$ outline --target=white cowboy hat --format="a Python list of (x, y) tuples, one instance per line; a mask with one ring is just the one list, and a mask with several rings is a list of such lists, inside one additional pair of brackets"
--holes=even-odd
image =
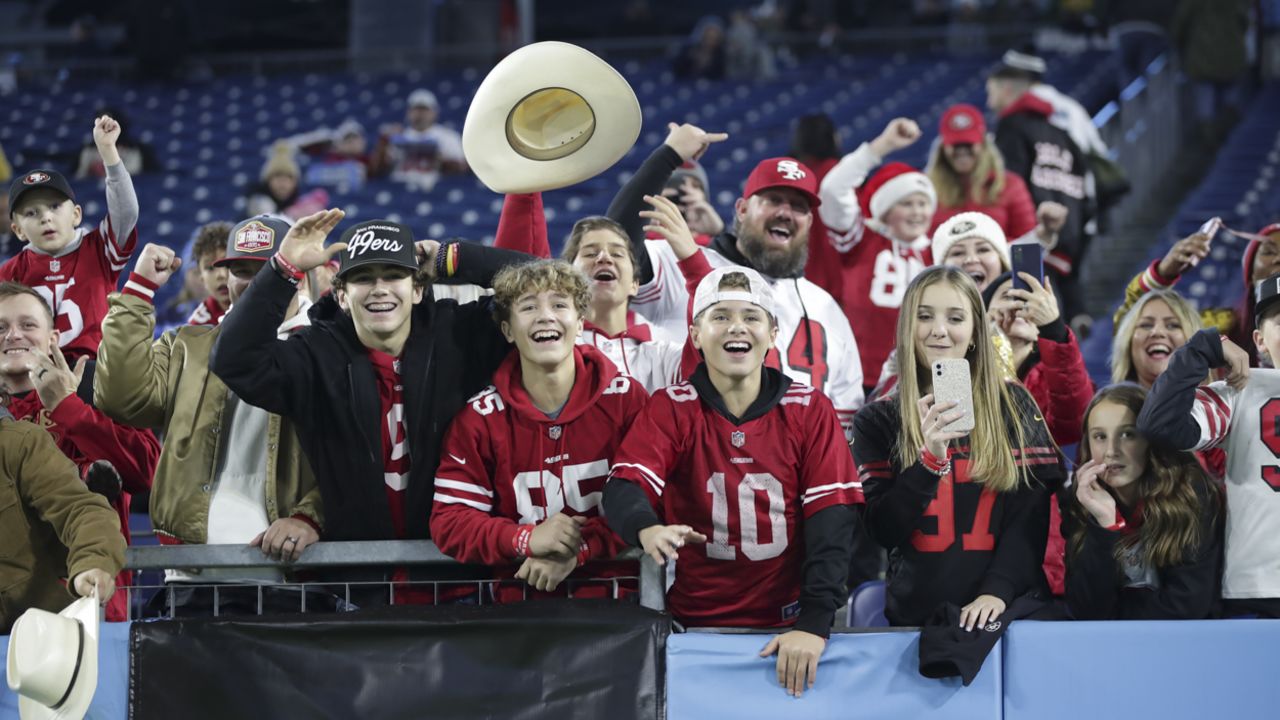
[(465, 158), (477, 177), (492, 190), (501, 193), (527, 193), (566, 187), (599, 174), (622, 158), (637, 140), (641, 125), (641, 109), (633, 91), (623, 76), (598, 57), (581, 47), (561, 42), (539, 42), (516, 50), (497, 64), (477, 89), (467, 114), (462, 135)]
[(99, 605), (95, 595), (74, 602), (58, 614), (34, 608), (27, 610), (12, 626), (7, 659), (7, 681), (10, 689), (19, 695), (18, 707), (21, 720), (69, 719), (80, 720), (86, 713), (96, 690), (98, 671)]

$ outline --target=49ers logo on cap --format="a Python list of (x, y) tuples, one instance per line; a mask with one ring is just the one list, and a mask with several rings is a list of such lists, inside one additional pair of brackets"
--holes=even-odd
[(967, 114), (963, 113), (958, 113), (953, 115), (949, 123), (952, 129), (959, 130), (964, 130), (973, 126), (974, 122), (973, 118)]
[(782, 160), (777, 163), (776, 171), (788, 180), (795, 181), (800, 180), (806, 177), (806, 173), (795, 160)]
[(51, 176), (42, 172), (32, 172), (25, 177), (23, 181), (25, 185), (34, 185), (48, 182), (51, 178)]
[(233, 248), (237, 253), (255, 253), (270, 249), (274, 246), (275, 230), (258, 221), (252, 221), (244, 226), (236, 235)]
[(951, 229), (950, 234), (953, 235), (958, 235), (972, 231), (977, 227), (973, 221), (965, 220), (960, 222), (959, 222)]

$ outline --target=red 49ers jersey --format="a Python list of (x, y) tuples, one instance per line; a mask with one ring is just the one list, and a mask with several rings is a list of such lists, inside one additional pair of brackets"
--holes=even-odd
[(712, 408), (689, 382), (657, 391), (627, 436), (611, 474), (612, 481), (630, 481), (642, 486), (665, 524), (686, 524), (709, 538), (705, 545), (687, 545), (679, 550), (674, 580), (666, 599), (673, 616), (690, 626), (778, 627), (793, 624), (798, 614), (804, 560), (803, 525), (806, 518), (832, 505), (861, 503), (862, 497), (850, 453), (830, 400), (807, 385), (792, 384), (768, 412), (738, 426)]
[(619, 444), (646, 402), (647, 393), (637, 380), (618, 373), (609, 359), (592, 347), (579, 345), (575, 349), (577, 371), (571, 395), (557, 417), (552, 419), (532, 405), (520, 379), (519, 355), (514, 351), (495, 373), (494, 384), (473, 397), (455, 418), (444, 441), (436, 476), (431, 526), (432, 537), (442, 551), (463, 562), (508, 564), (522, 555), (514, 543), (520, 525), (535, 525), (560, 512), (590, 518), (582, 530), (587, 558), (611, 558), (625, 547), (604, 521), (600, 510), (603, 487)]
[(115, 290), (121, 272), (128, 262), (137, 241), (136, 229), (131, 230), (127, 238), (118, 239), (107, 217), (94, 230), (82, 231), (77, 249), (57, 257), (33, 251), (28, 246), (0, 267), (0, 280), (16, 281), (35, 289), (55, 311), (55, 326), (60, 332), (59, 345), (71, 363), (80, 356), (95, 357), (102, 337), (101, 322), (107, 311), (107, 296)]
[(931, 252), (927, 237), (923, 237), (909, 244), (892, 241), (868, 227), (860, 225), (842, 239), (832, 234), (832, 243), (840, 253), (843, 278), (843, 296), (839, 300), (857, 339), (864, 381), (872, 383), (880, 377), (882, 365), (896, 345), (896, 327), (899, 310), (907, 286), (922, 270), (932, 264)]

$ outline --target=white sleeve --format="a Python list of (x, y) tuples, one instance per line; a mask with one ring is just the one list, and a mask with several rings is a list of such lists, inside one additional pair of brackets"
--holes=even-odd
[(1200, 438), (1193, 450), (1197, 451), (1216, 446), (1225, 439), (1231, 428), (1231, 420), (1235, 403), (1240, 395), (1239, 391), (1227, 385), (1225, 381), (1219, 381), (1196, 389), (1196, 395), (1192, 410), (1192, 415), (1200, 429)]
[(819, 214), (827, 229), (830, 242), (841, 253), (847, 252), (859, 242), (863, 234), (864, 220), (855, 190), (864, 182), (870, 172), (882, 162), (867, 142), (863, 143), (857, 150), (844, 156), (826, 175), (821, 184)]
[(836, 321), (827, 322), (832, 343), (831, 354), (830, 379), (827, 384), (827, 394), (833, 405), (847, 441), (851, 441), (854, 417), (858, 409), (863, 405), (865, 398), (863, 387), (862, 366), (856, 340), (846, 318), (841, 314)]
[(684, 277), (674, 253), (665, 241), (645, 240), (645, 247), (649, 255), (653, 276), (650, 281), (642, 285), (629, 306), (644, 316), (651, 324), (660, 328), (670, 337), (682, 342), (687, 335), (687, 318), (689, 298)]

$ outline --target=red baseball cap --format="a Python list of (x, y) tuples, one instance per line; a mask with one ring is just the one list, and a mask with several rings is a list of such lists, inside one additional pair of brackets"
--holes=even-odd
[(748, 198), (764, 190), (772, 188), (789, 188), (799, 191), (809, 199), (811, 210), (821, 204), (818, 194), (818, 180), (815, 173), (796, 159), (788, 157), (776, 157), (763, 160), (756, 166), (747, 179), (742, 198)]
[(940, 122), (940, 134), (943, 144), (947, 145), (970, 144), (981, 144), (986, 134), (986, 127), (983, 115), (975, 106), (967, 104), (958, 104), (952, 106), (945, 111)]

